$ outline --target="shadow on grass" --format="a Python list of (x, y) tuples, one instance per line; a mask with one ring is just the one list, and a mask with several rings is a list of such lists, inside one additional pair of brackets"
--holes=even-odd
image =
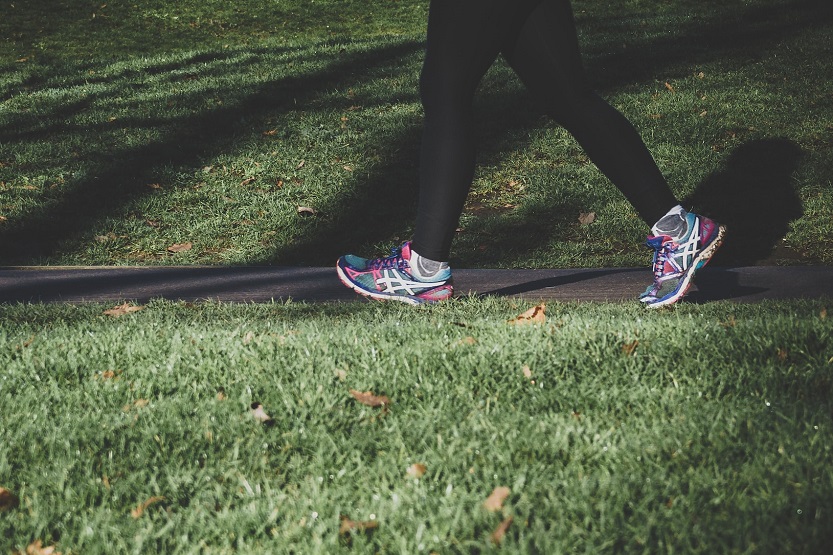
[(803, 215), (802, 203), (794, 187), (793, 176), (802, 155), (801, 149), (792, 141), (785, 139), (767, 139), (748, 142), (731, 153), (722, 168), (709, 176), (698, 186), (694, 193), (684, 200), (684, 205), (693, 207), (696, 212), (706, 215), (727, 226), (728, 230), (724, 243), (712, 260), (712, 264), (720, 266), (752, 265), (767, 258), (789, 230), (790, 223)]
[[(177, 128), (161, 140), (119, 152), (102, 152), (97, 169), (75, 180), (65, 195), (33, 210), (20, 221), (8, 221), (0, 232), (0, 262), (7, 264), (25, 264), (55, 256), (68, 239), (79, 237), (104, 216), (147, 194), (148, 177), (163, 166), (198, 169), (205, 161), (233, 149), (235, 137), (251, 132), (252, 122), (310, 106), (317, 95), (361, 74), (366, 81), (422, 48), (421, 42), (407, 41), (343, 55), (322, 70), (267, 83), (253, 89), (244, 100), (226, 108), (218, 108), (176, 122)], [(768, 48), (775, 42), (795, 35), (810, 26), (823, 25), (831, 20), (827, 3), (816, 0), (796, 0), (783, 5), (751, 6), (735, 11), (735, 19), (693, 19), (663, 37), (629, 45), (627, 51), (600, 53), (591, 46), (588, 66), (591, 76), (604, 67), (603, 80), (596, 80), (599, 90), (615, 88), (642, 78), (633, 68), (637, 65), (652, 74), (673, 69), (693, 60), (711, 60), (733, 55), (740, 44), (745, 52)], [(276, 246), (271, 261), (282, 264), (330, 264), (342, 252), (408, 231), (416, 198), (416, 156), (419, 130), (404, 126), (387, 150), (394, 153), (350, 193), (337, 193), (329, 204), (333, 214), (325, 221), (300, 223), (296, 241)], [(795, 216), (790, 203), (798, 197), (775, 198), (782, 209), (772, 222), (756, 217), (746, 194), (760, 182), (770, 185), (767, 195), (782, 190), (795, 164), (785, 144), (770, 145), (761, 152), (743, 150), (725, 169), (706, 181), (689, 201), (734, 228), (719, 263), (743, 263), (763, 257)], [(582, 199), (541, 199), (527, 205), (517, 219), (493, 218), (481, 229), (485, 236), (509, 240), (494, 250), (520, 257), (544, 240), (564, 233), (562, 221), (574, 218)], [(510, 130), (531, 126), (537, 119), (523, 94), (515, 93), (506, 97), (481, 99), (478, 109), (501, 114), (486, 127), (484, 142), (494, 142), (497, 136), (506, 136)], [(6, 143), (37, 136), (44, 140), (63, 131), (60, 126), (40, 129), (30, 116), (15, 119), (14, 125), (1, 130)], [(755, 169), (755, 160), (773, 154), (793, 164), (791, 171), (777, 170), (754, 180), (741, 177)], [(725, 213), (727, 182), (743, 204), (733, 213)], [(181, 64), (163, 64), (148, 73), (162, 74), (183, 69)], [(135, 117), (131, 124), (138, 127), (152, 126), (154, 118)], [(193, 61), (207, 62), (227, 56), (209, 53)], [(85, 101), (63, 109), (74, 114), (85, 108)], [(763, 203), (755, 209), (769, 215), (764, 195), (758, 195)], [(493, 148), (486, 156), (500, 156)], [(49, 86), (42, 80), (32, 86)]]

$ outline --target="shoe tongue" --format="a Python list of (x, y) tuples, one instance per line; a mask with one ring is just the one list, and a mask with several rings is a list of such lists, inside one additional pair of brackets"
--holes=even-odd
[(410, 261), (411, 255), (411, 245), (410, 241), (403, 243), (402, 247), (401, 248), (401, 256), (406, 260)]

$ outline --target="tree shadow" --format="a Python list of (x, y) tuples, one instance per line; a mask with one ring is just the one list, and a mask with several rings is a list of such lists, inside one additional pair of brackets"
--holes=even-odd
[(803, 215), (802, 203), (794, 187), (793, 175), (803, 154), (798, 145), (786, 138), (755, 140), (744, 144), (730, 154), (723, 167), (706, 178), (689, 197), (683, 201), (684, 205), (727, 226), (728, 232), (723, 245), (714, 257), (712, 263), (720, 266), (753, 265), (769, 257), (773, 250), (789, 230), (790, 223)]

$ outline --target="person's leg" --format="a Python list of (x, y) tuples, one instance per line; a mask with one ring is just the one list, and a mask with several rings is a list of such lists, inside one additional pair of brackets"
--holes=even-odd
[(627, 119), (592, 90), (587, 83), (582, 64), (572, 10), (568, 0), (543, 0), (527, 19), (515, 42), (505, 49), (504, 56), (535, 98), (542, 104), (544, 110), (571, 133), (596, 165), (622, 192), (649, 226), (661, 219), (678, 202), (639, 135)]
[(654, 251), (653, 265), (654, 281), (640, 298), (648, 307), (659, 307), (675, 303), (685, 295), (696, 271), (707, 263), (723, 240), (725, 228), (707, 218), (685, 212), (679, 204), (636, 130), (625, 117), (592, 91), (588, 85), (583, 71), (571, 7), (568, 0), (543, 0), (530, 15), (518, 34), (517, 39), (504, 50), (507, 60), (530, 90), (543, 104), (546, 110), (574, 136), (600, 170), (619, 188), (654, 233), (647, 243)]
[(426, 53), (420, 80), (420, 90), (424, 111), (424, 123), (420, 162), (418, 211), (412, 243), (413, 250), (422, 256), (438, 261), (447, 261), (450, 247), (473, 177), (475, 165), (475, 141), (473, 127), (472, 105), (477, 86), (506, 43), (516, 33), (510, 22), (525, 20), (526, 16), (540, 0), (433, 0), (430, 5)]

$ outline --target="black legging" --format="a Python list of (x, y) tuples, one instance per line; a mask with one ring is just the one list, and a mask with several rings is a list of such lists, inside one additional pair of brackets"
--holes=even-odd
[(426, 53), (420, 81), (420, 91), (425, 114), (420, 167), (420, 193), (413, 247), (420, 255), (436, 260), (447, 261), (454, 232), (473, 178), (475, 163), (472, 105), (477, 85), (498, 56), (502, 54), (545, 111), (570, 132), (598, 167), (622, 192), (646, 223), (652, 225), (676, 205), (677, 201), (640, 137), (628, 120), (588, 87), (582, 66), (570, 0), (432, 0), (430, 4)]

